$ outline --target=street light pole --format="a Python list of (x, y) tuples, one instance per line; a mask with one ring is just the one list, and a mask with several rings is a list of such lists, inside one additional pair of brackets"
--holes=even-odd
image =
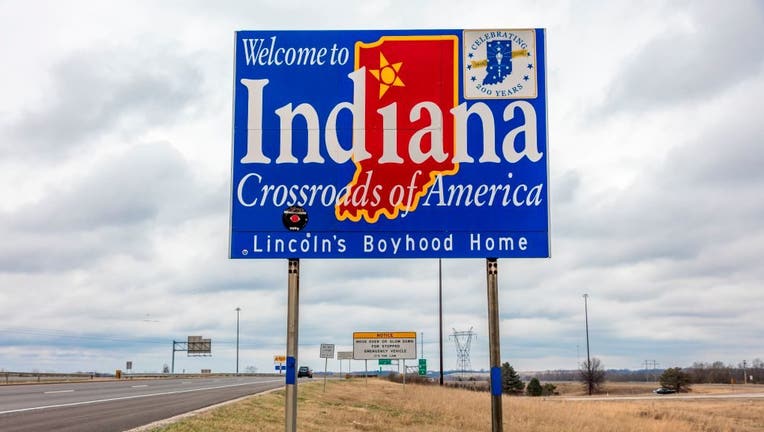
[(588, 394), (592, 396), (592, 374), (590, 354), (589, 343), (588, 315), (588, 299), (589, 295), (585, 293), (583, 297), (585, 301), (585, 314), (586, 336), (587, 360), (587, 378)]
[(239, 315), (241, 308), (237, 307), (235, 310), (237, 314), (236, 336), (236, 374), (238, 377), (239, 373)]

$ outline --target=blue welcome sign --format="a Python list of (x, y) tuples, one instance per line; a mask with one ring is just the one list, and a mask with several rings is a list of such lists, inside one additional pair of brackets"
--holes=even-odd
[(252, 31), (235, 32), (235, 57), (230, 256), (234, 258), (426, 258), (549, 257), (549, 228), (545, 34), (544, 29), (492, 29), (486, 30)]

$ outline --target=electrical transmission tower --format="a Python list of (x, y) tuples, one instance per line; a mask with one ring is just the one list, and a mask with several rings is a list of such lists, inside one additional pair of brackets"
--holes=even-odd
[(476, 333), (472, 331), (473, 326), (468, 331), (458, 331), (452, 328), (453, 332), (449, 337), (455, 344), (457, 351), (457, 368), (463, 376), (467, 370), (471, 370), (470, 351), (471, 342)]
[[(660, 363), (655, 360), (644, 360), (644, 364), (645, 376), (646, 382), (649, 378), (650, 379), (656, 380), (656, 371), (657, 367)], [(652, 374), (649, 369), (652, 364)]]

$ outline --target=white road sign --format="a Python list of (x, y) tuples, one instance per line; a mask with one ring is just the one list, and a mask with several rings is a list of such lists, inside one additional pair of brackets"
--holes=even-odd
[(416, 346), (416, 332), (353, 332), (353, 358), (357, 360), (400, 359), (417, 359)]
[(334, 358), (334, 353), (335, 345), (333, 344), (321, 344), (320, 349), (320, 358)]

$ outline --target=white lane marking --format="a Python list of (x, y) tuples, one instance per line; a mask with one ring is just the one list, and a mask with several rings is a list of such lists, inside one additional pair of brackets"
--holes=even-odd
[[(160, 420), (125, 431), (123, 432), (149, 432), (161, 427), (167, 426), (182, 419), (192, 417), (198, 414), (202, 413), (245, 400), (252, 397), (254, 395), (249, 395), (239, 398), (225, 401), (218, 404), (212, 405), (195, 410), (180, 414), (176, 416)], [(282, 389), (280, 386), (275, 388), (258, 393), (256, 396), (262, 396)]]
[(141, 398), (155, 396), (159, 396), (185, 393), (226, 388), (236, 387), (248, 385), (253, 385), (277, 382), (284, 382), (283, 378), (276, 380), (271, 380), (252, 382), (240, 384), (234, 384), (192, 389), (146, 394), (102, 399), (96, 400), (59, 404), (33, 407), (10, 410), (4, 411), (0, 411), (0, 415), (5, 414), (31, 411), (55, 408), (94, 404), (98, 403)]
[(51, 391), (47, 391), (43, 393), (45, 394), (51, 394), (64, 393), (68, 393), (76, 391), (72, 389), (67, 389), (69, 390), (63, 390)]
[(143, 385), (136, 385), (130, 386), (133, 388), (142, 388), (147, 387), (149, 386), (145, 384)]
[(181, 384), (192, 384), (192, 382), (190, 381), (182, 381)]

